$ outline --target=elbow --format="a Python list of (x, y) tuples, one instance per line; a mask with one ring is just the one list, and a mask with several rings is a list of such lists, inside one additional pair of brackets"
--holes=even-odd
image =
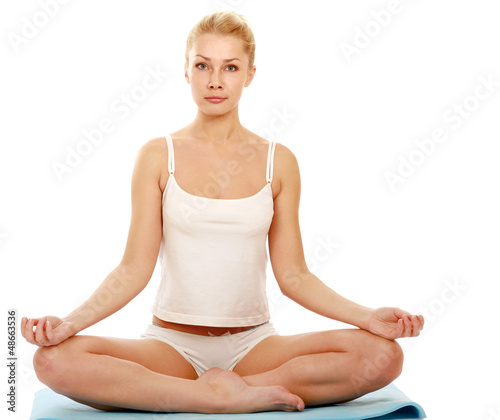
[(294, 301), (296, 301), (296, 297), (300, 290), (301, 284), (299, 281), (286, 285), (280, 285), (280, 290), (283, 295), (288, 298)]
[(150, 280), (152, 276), (153, 270), (150, 270), (134, 266), (134, 265), (121, 262), (113, 271), (112, 274), (115, 278), (116, 282), (123, 286), (131, 287), (137, 290), (137, 294), (141, 291), (146, 287)]
[(294, 298), (301, 289), (308, 278), (311, 274), (306, 265), (302, 267), (288, 270), (277, 278), (278, 283), (281, 291), (283, 295), (293, 300), (296, 300)]

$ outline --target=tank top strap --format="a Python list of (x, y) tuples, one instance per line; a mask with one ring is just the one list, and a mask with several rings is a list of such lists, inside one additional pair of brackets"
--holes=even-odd
[(270, 142), (269, 145), (267, 161), (267, 167), (266, 180), (269, 185), (272, 181), (273, 176), (274, 156), (276, 142)]
[(175, 170), (175, 162), (173, 144), (172, 139), (170, 135), (165, 135), (166, 140), (168, 149), (168, 170), (170, 174), (173, 174)]

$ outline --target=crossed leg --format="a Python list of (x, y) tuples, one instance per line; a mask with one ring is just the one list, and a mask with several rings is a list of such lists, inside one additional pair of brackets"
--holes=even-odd
[(232, 372), (215, 368), (198, 377), (189, 363), (173, 347), (159, 341), (147, 339), (136, 340), (85, 336), (75, 336), (56, 346), (38, 348), (34, 358), (34, 365), (38, 378), (55, 391), (84, 404), (103, 410), (127, 409), (168, 412), (239, 413), (272, 410), (294, 411), (306, 405), (344, 402), (383, 387), (400, 375), (404, 355), (397, 343), (358, 329), (348, 329), (301, 334), (293, 336), (274, 336), (264, 339), (247, 354)]
[(55, 391), (86, 405), (103, 410), (126, 409), (165, 412), (240, 413), (273, 410), (296, 411), (298, 406), (303, 409), (304, 404), (299, 398), (280, 386), (268, 386), (262, 387), (250, 386), (236, 373), (215, 368), (198, 377), (191, 365), (172, 347), (159, 341), (150, 339), (126, 339), (86, 336), (74, 336), (56, 346), (39, 348), (35, 354), (34, 361), (35, 372), (40, 380)]
[(254, 386), (281, 385), (294, 394), (300, 396), (307, 406), (320, 404), (345, 402), (381, 388), (388, 384), (401, 374), (403, 359), (403, 352), (397, 342), (380, 337), (359, 329), (344, 329), (309, 333), (290, 336), (271, 336), (262, 341), (247, 354), (234, 369), (247, 383)]

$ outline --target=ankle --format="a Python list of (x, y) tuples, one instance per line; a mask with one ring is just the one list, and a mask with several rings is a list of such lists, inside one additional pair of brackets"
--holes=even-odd
[(226, 373), (221, 369), (217, 368), (213, 368), (203, 374), (195, 381), (198, 385), (195, 411), (197, 412), (210, 414), (223, 413), (224, 409), (227, 404), (228, 394), (224, 379)]

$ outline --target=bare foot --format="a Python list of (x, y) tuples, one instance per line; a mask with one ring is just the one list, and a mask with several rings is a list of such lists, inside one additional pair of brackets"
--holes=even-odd
[(277, 410), (282, 411), (299, 411), (303, 409), (305, 405), (301, 398), (291, 393), (283, 387), (279, 386), (271, 386), (261, 387), (249, 386), (239, 375), (234, 372), (216, 368), (212, 368), (201, 375), (197, 380), (209, 383), (219, 399), (216, 403), (216, 407), (214, 413), (246, 413)]

